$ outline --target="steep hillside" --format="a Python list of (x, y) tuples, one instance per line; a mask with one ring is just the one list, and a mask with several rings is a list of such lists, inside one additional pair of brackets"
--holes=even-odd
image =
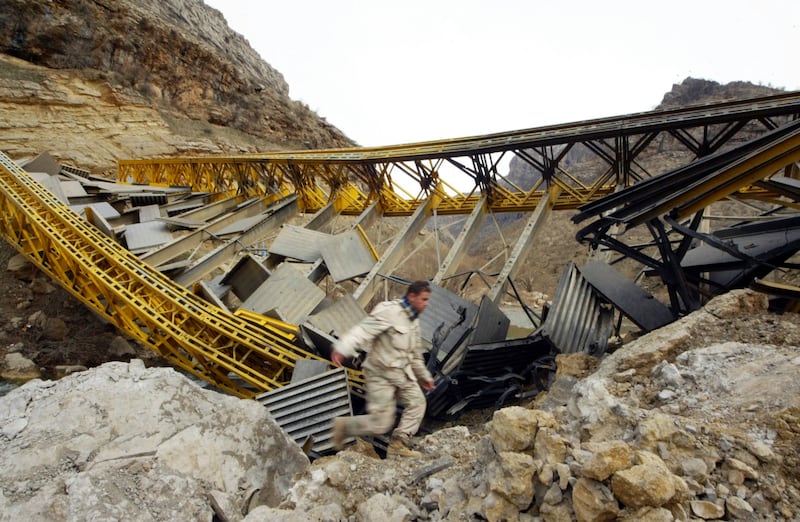
[(302, 103), (291, 99), (285, 79), (258, 55), (243, 37), (230, 29), (220, 12), (197, 0), (143, 1), (39, 0), (0, 0), (0, 108), (5, 116), (0, 122), (0, 148), (13, 157), (25, 157), (48, 149), (58, 159), (100, 172), (112, 168), (118, 158), (163, 156), (181, 154), (214, 154), (350, 146), (353, 142)]

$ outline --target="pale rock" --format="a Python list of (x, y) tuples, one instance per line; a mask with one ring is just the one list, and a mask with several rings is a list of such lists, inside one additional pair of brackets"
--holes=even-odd
[(714, 519), (719, 519), (725, 514), (725, 510), (724, 506), (716, 504), (716, 503), (704, 500), (694, 500), (690, 502), (691, 511), (694, 515), (705, 520)]
[[(670, 389), (666, 389), (660, 391), (657, 395), (658, 399), (665, 402), (670, 401), (676, 397), (677, 393)], [(678, 414), (678, 411), (673, 412)]]
[(405, 499), (397, 495), (390, 495), (383, 493), (376, 493), (359, 506), (358, 513), (362, 520), (389, 522), (410, 522), (413, 518), (413, 514), (406, 505)]
[(610, 490), (601, 482), (586, 478), (579, 478), (574, 485), (572, 493), (572, 503), (576, 518), (580, 522), (597, 522), (614, 520), (619, 514), (619, 505)]
[(651, 507), (644, 507), (631, 514), (619, 519), (620, 522), (673, 522), (676, 520), (686, 520), (684, 519), (676, 519), (676, 518), (671, 511), (663, 507), (659, 507), (655, 508)]
[(541, 427), (555, 428), (557, 425), (555, 419), (551, 413), (540, 410), (533, 410), (517, 406), (513, 406), (497, 410), (493, 416), (491, 432), (491, 439), (496, 451), (525, 451), (533, 449), (537, 430)]
[(675, 496), (676, 491), (674, 475), (662, 466), (650, 464), (640, 464), (625, 470), (618, 471), (612, 476), (611, 485), (614, 495), (626, 506), (636, 508), (647, 506), (658, 507), (666, 503)]
[(557, 463), (555, 466), (555, 470), (558, 477), (558, 484), (561, 490), (565, 490), (569, 486), (571, 475), (570, 467), (565, 463)]
[(348, 476), (350, 473), (349, 467), (347, 463), (339, 459), (334, 460), (332, 459), (324, 464), (323, 469), (326, 475), (327, 481), (334, 487), (339, 486), (346, 483)]
[(776, 456), (772, 449), (766, 444), (757, 440), (749, 440), (746, 447), (748, 451), (758, 458), (759, 461), (767, 463), (774, 462), (776, 461)]
[(749, 291), (745, 289), (736, 289), (715, 297), (704, 306), (702, 309), (718, 318), (731, 317), (735, 317), (743, 313), (757, 312), (767, 310), (769, 305), (769, 299), (766, 294), (759, 292)]
[[(519, 520), (520, 507), (499, 493), (492, 492), (482, 500), (480, 511), (483, 517), (490, 522), (502, 522), (506, 521), (510, 522)], [(376, 519), (363, 519), (366, 520), (378, 520)]]
[(554, 505), (559, 503), (562, 501), (563, 497), (562, 491), (558, 484), (554, 482), (547, 490), (543, 498), (542, 502), (548, 504)]
[(43, 328), (45, 325), (48, 317), (43, 310), (37, 310), (28, 316), (27, 320), (27, 324), (39, 328)]
[(697, 480), (701, 482), (705, 480), (708, 474), (708, 469), (705, 461), (699, 458), (690, 457), (681, 460), (680, 464), (683, 475)]
[(273, 508), (266, 506), (260, 506), (249, 512), (242, 520), (242, 522), (340, 522), (347, 519), (340, 505), (333, 503), (315, 507), (307, 511), (303, 511)]
[(623, 400), (611, 394), (605, 385), (604, 381), (598, 378), (587, 378), (577, 383), (573, 389), (574, 394), (567, 406), (568, 411), (585, 432), (592, 433), (593, 429), (597, 426), (615, 421), (624, 420), (630, 416), (630, 410)]
[(556, 363), (556, 379), (565, 376), (572, 376), (580, 379), (588, 375), (596, 368), (598, 361), (596, 357), (581, 352), (568, 354), (558, 354), (555, 359)]
[(545, 522), (563, 522), (573, 520), (573, 508), (565, 502), (555, 505), (544, 504), (540, 507), (539, 511), (541, 519)]
[(559, 408), (566, 406), (572, 397), (572, 391), (575, 384), (578, 380), (575, 376), (565, 375), (555, 379), (548, 389), (546, 393), (540, 394), (535, 402), (536, 408), (545, 411), (553, 411)]
[(675, 389), (683, 386), (684, 380), (679, 370), (674, 364), (664, 361), (662, 361), (654, 367), (651, 373), (657, 386)]
[(635, 368), (630, 368), (624, 371), (620, 372), (613, 375), (613, 380), (618, 383), (628, 383), (632, 381), (637, 372)]
[(673, 516), (674, 520), (680, 522), (686, 521), (690, 519), (688, 504), (672, 501), (663, 507), (669, 510)]
[(637, 432), (642, 441), (643, 447), (650, 449), (656, 449), (658, 441), (669, 441), (673, 439), (679, 431), (679, 428), (675, 425), (675, 421), (673, 417), (659, 413), (655, 413), (650, 416), (639, 423), (637, 427)]
[(41, 373), (38, 366), (34, 362), (17, 352), (5, 353), (4, 360), (4, 367), (0, 374), (0, 378), (11, 381), (28, 381), (41, 378)]
[(548, 464), (543, 464), (540, 468), (536, 468), (539, 470), (537, 476), (538, 482), (546, 486), (550, 486), (550, 485), (554, 480), (555, 471), (552, 465)]
[(622, 441), (604, 441), (606, 442), (584, 443), (581, 448), (591, 452), (591, 456), (583, 464), (580, 473), (581, 476), (601, 481), (605, 480), (617, 471), (630, 467), (633, 462), (633, 453), (629, 445)]
[(740, 470), (736, 469), (731, 469), (727, 471), (727, 479), (730, 484), (736, 486), (741, 485), (745, 482), (745, 477), (744, 473)]
[[(275, 505), (287, 493), (295, 475), (308, 467), (308, 460), (259, 403), (204, 390), (171, 368), (145, 368), (142, 362), (110, 363), (54, 381), (31, 381), (0, 398), (0, 426), (17, 426), (28, 423), (11, 438), (0, 438), (0, 490), (14, 493), (13, 500), (2, 507), (9, 520), (38, 519), (34, 513), (53, 512), (66, 513), (63, 517), (42, 517), (69, 520), (69, 512), (81, 519), (142, 519), (157, 511), (165, 514), (165, 519), (208, 519), (212, 514), (206, 494), (213, 489), (232, 495), (251, 488), (260, 490), (255, 504)], [(47, 476), (47, 487), (27, 477)], [(55, 495), (49, 485), (60, 491)]]
[(564, 462), (567, 452), (567, 445), (563, 438), (551, 428), (547, 427), (540, 427), (537, 432), (534, 445), (534, 452), (537, 458), (541, 459), (546, 463), (552, 465)]
[(7, 265), (7, 270), (13, 273), (18, 279), (29, 280), (33, 278), (38, 272), (38, 268), (23, 254), (16, 254), (9, 258)]
[(726, 466), (733, 470), (739, 471), (744, 475), (745, 479), (750, 479), (757, 480), (759, 477), (759, 473), (749, 465), (740, 460), (735, 458), (730, 457), (725, 460)]
[(513, 452), (499, 452), (497, 461), (489, 465), (487, 476), (490, 490), (506, 498), (520, 510), (526, 508), (531, 502), (533, 498), (533, 479), (535, 471), (533, 464), (533, 458), (528, 454)]
[(207, 495), (217, 519), (221, 522), (230, 522), (237, 521), (241, 518), (242, 508), (241, 504), (235, 496), (222, 491), (212, 490)]
[(747, 501), (736, 496), (731, 496), (726, 499), (726, 510), (731, 519), (744, 520), (752, 519), (754, 513), (754, 509)]
[(53, 367), (56, 378), (62, 378), (73, 373), (87, 371), (88, 369), (87, 367), (80, 365), (58, 365)]
[(774, 509), (771, 501), (765, 498), (764, 494), (759, 491), (749, 497), (748, 502), (754, 510), (756, 512), (762, 514), (771, 513)]

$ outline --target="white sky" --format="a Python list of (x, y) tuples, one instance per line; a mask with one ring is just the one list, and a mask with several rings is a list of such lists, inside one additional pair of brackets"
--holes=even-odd
[(364, 147), (478, 135), (650, 110), (659, 104), (665, 92), (688, 76), (725, 83), (739, 80), (800, 91), (800, 0), (669, 0), (656, 2), (636, 0), (204, 0), (223, 13), (232, 29), (244, 36), (263, 59), (285, 76), (292, 98), (303, 102)]

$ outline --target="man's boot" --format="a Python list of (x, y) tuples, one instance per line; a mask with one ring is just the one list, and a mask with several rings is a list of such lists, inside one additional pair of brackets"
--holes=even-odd
[(387, 457), (414, 457), (418, 458), (423, 456), (421, 453), (410, 448), (409, 445), (410, 441), (400, 437), (393, 437), (392, 441), (387, 449)]

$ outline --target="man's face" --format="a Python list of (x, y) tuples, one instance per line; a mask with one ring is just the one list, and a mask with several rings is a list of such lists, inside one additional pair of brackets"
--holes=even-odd
[(430, 291), (424, 291), (417, 294), (408, 294), (407, 298), (413, 309), (419, 314), (423, 312), (427, 306), (430, 298)]

